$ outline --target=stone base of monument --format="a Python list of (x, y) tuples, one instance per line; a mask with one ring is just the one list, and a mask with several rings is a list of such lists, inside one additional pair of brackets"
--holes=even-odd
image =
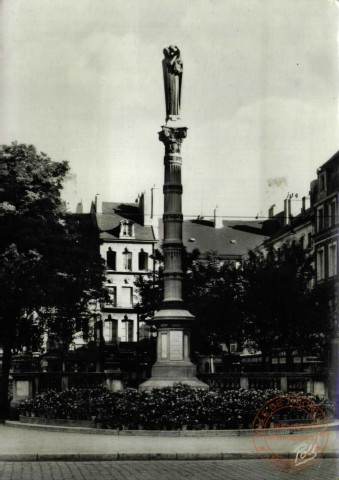
[(139, 391), (151, 390), (155, 388), (172, 387), (176, 384), (180, 383), (186, 385), (197, 388), (208, 390), (208, 385), (199, 380), (196, 376), (196, 367), (190, 362), (176, 362), (166, 363), (158, 362), (153, 365), (151, 378), (143, 383), (139, 387)]
[(188, 379), (159, 379), (153, 377), (139, 386), (139, 391), (153, 390), (154, 389), (168, 387), (173, 387), (178, 383), (192, 387), (201, 389), (208, 390), (209, 387), (204, 383), (200, 381), (195, 377)]
[(174, 380), (167, 379), (163, 380), (159, 379), (152, 378), (148, 380), (139, 386), (139, 391), (144, 391), (167, 387), (173, 387), (178, 383), (201, 389), (208, 390), (209, 387), (204, 383), (200, 381), (195, 377), (192, 377), (192, 379), (172, 379)]
[(174, 385), (180, 383), (194, 387), (208, 390), (208, 385), (200, 381), (196, 376), (196, 368), (190, 360), (190, 327), (194, 317), (190, 312), (185, 309), (182, 301), (175, 303), (184, 308), (166, 308), (171, 302), (164, 302), (163, 309), (155, 313), (152, 321), (157, 327), (157, 361), (152, 367), (152, 371), (151, 378), (146, 381), (139, 386), (139, 390), (149, 390)]

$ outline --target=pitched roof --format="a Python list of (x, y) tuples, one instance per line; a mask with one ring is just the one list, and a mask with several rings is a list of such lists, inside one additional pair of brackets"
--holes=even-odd
[[(262, 229), (262, 222), (258, 221), (224, 220), (222, 228), (214, 228), (213, 222), (201, 220), (187, 220), (183, 222), (183, 242), (186, 247), (188, 252), (192, 252), (195, 249), (199, 249), (202, 255), (209, 251), (216, 251), (218, 256), (228, 258), (239, 258), (246, 254), (251, 250), (262, 244), (268, 237), (263, 234)], [(159, 238), (163, 239), (163, 227), (161, 221), (159, 231)]]
[(271, 239), (273, 240), (277, 238), (290, 232), (294, 233), (294, 229), (307, 225), (312, 221), (313, 212), (313, 208), (309, 208), (304, 211), (299, 213), (295, 216), (290, 218), (290, 223), (284, 226), (283, 224), (284, 216), (283, 212), (264, 222), (264, 232), (268, 231), (267, 224), (268, 226), (269, 222), (275, 223), (275, 229), (272, 229)]
[(333, 156), (319, 167), (317, 171), (318, 171), (318, 173), (328, 168), (330, 164), (332, 164), (334, 161), (336, 165), (338, 165), (339, 157), (339, 151), (337, 151)]
[(126, 238), (122, 239), (119, 238), (120, 226), (120, 222), (127, 219), (134, 222), (135, 237), (132, 239), (128, 239), (128, 241), (135, 242), (155, 241), (153, 229), (151, 226), (143, 226), (141, 223), (141, 217), (139, 207), (137, 204), (116, 202), (102, 202), (102, 213), (95, 214), (97, 225), (100, 232), (100, 239), (107, 241), (126, 241)]

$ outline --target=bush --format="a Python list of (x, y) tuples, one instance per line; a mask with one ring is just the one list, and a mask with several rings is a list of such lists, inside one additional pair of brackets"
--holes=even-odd
[[(257, 413), (269, 400), (285, 394), (278, 390), (268, 390), (262, 391), (251, 389), (230, 390), (220, 393), (210, 392), (180, 384), (173, 386), (144, 392), (131, 389), (117, 392), (112, 392), (103, 387), (80, 389), (73, 388), (59, 393), (52, 391), (45, 392), (21, 403), (19, 407), (20, 414), (27, 412), (40, 416), (46, 416), (53, 418), (93, 419), (107, 427), (116, 428), (124, 426), (128, 428), (136, 428), (140, 425), (148, 429), (159, 429), (164, 428), (177, 429), (185, 425), (190, 429), (201, 428), (201, 425), (211, 425), (226, 429), (248, 427), (252, 424)], [(327, 416), (333, 416), (334, 410), (334, 403), (327, 399), (313, 394), (305, 394), (301, 392), (297, 394), (308, 398), (319, 406)], [(303, 418), (304, 412), (298, 409), (290, 409), (289, 417), (294, 419)], [(286, 409), (275, 416), (275, 420), (279, 420), (279, 415), (286, 414)]]

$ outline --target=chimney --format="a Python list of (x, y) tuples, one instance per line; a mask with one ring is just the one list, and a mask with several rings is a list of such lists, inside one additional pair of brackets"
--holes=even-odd
[(288, 201), (288, 218), (290, 224), (292, 218), (291, 205), (291, 198), (289, 198)]
[(98, 196), (101, 194), (97, 193), (95, 196), (95, 203), (94, 201), (95, 208), (95, 212), (98, 213), (102, 213), (102, 207), (101, 209), (98, 203)]
[(155, 190), (157, 190), (154, 185), (150, 190), (147, 190), (142, 193), (139, 198), (139, 206), (141, 217), (142, 224), (145, 226), (156, 226), (155, 203)]
[(218, 216), (218, 206), (216, 206), (216, 208), (214, 210), (214, 228), (219, 229), (223, 227), (223, 224), (222, 217)]
[(83, 214), (83, 206), (82, 199), (77, 205), (76, 210), (76, 214)]
[(302, 197), (302, 206), (301, 213), (303, 213), (304, 214), (306, 210), (306, 197), (304, 197), (306, 196)]
[(289, 214), (290, 206), (289, 202), (291, 202), (287, 199), (285, 199), (284, 202), (284, 226), (290, 225), (289, 224), (290, 218)]
[(268, 215), (269, 219), (272, 219), (274, 216), (274, 210), (275, 204), (273, 205), (269, 208)]

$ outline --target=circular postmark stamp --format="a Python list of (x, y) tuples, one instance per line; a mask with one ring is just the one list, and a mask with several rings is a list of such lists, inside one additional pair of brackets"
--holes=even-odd
[(288, 394), (273, 398), (264, 404), (257, 413), (252, 425), (252, 439), (256, 450), (260, 457), (271, 466), (277, 469), (285, 471), (297, 471), (309, 467), (321, 458), (325, 451), (329, 437), (329, 429), (325, 414), (315, 402), (306, 396)]

